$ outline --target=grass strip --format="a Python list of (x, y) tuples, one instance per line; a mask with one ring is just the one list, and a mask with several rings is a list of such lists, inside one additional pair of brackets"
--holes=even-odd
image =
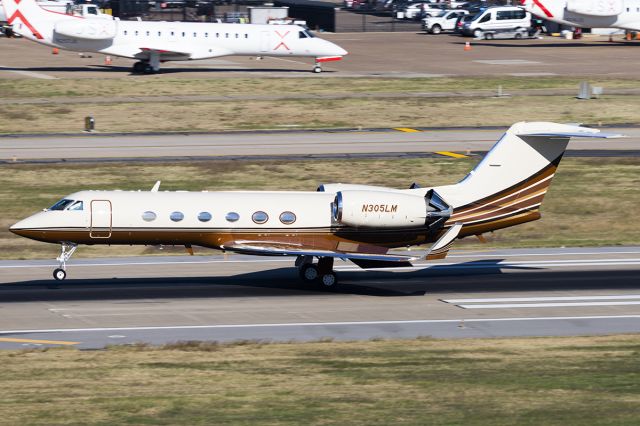
[(0, 423), (25, 425), (50, 424), (172, 424), (365, 425), (449, 425), (637, 425), (639, 420), (640, 388), (640, 335), (619, 336), (470, 340), (436, 340), (428, 339), (355, 342), (322, 342), (298, 344), (267, 344), (244, 342), (229, 344), (186, 342), (155, 348), (141, 345), (86, 352), (70, 349), (0, 351), (3, 384), (0, 388)]

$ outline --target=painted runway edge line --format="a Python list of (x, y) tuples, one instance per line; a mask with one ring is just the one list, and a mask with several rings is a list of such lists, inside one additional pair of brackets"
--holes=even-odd
[(640, 319), (640, 314), (636, 315), (583, 316), (533, 317), (491, 318), (472, 318), (424, 320), (400, 320), (378, 321), (357, 321), (290, 323), (269, 323), (247, 324), (203, 325), (163, 326), (122, 327), (50, 329), (6, 330), (0, 331), (0, 336), (8, 334), (47, 333), (80, 332), (121, 331), (177, 330), (198, 329), (250, 328), (277, 327), (339, 326), (362, 325), (388, 325), (411, 324), (436, 324), (449, 323), (456, 324), (461, 322), (469, 323), (524, 321), (545, 321), (590, 320), (633, 319)]
[(479, 298), (457, 299), (441, 299), (441, 301), (452, 304), (481, 303), (513, 302), (535, 302), (558, 301), (575, 301), (598, 300), (617, 300), (636, 299), (640, 300), (640, 294), (632, 294), (628, 295), (613, 295), (579, 296), (568, 296), (534, 297), (515, 297), (493, 298)]

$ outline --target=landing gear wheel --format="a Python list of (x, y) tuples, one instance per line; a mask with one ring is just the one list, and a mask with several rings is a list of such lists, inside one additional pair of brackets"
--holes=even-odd
[(313, 282), (317, 280), (319, 276), (319, 274), (317, 266), (313, 264), (307, 263), (302, 266), (299, 271), (300, 277), (306, 282)]
[(320, 65), (315, 65), (313, 69), (313, 72), (316, 73), (321, 73), (322, 71), (322, 69)]
[(139, 62), (134, 63), (133, 68), (133, 73), (140, 74), (144, 73), (145, 69), (145, 63), (141, 61), (137, 61)]
[(320, 282), (323, 288), (335, 288), (337, 285), (338, 281), (336, 273), (332, 271), (323, 275), (322, 276)]
[(144, 74), (153, 74), (156, 72), (150, 64), (145, 64), (144, 69)]
[(65, 279), (66, 277), (66, 272), (65, 270), (61, 268), (58, 268), (53, 271), (53, 276), (56, 281), (61, 281)]

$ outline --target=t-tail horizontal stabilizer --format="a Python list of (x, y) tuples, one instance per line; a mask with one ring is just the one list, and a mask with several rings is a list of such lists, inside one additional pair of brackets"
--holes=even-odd
[(450, 227), (446, 233), (436, 241), (436, 243), (430, 248), (425, 256), (426, 260), (431, 260), (444, 259), (447, 255), (450, 249), (461, 230), (463, 225), (460, 223), (456, 223)]

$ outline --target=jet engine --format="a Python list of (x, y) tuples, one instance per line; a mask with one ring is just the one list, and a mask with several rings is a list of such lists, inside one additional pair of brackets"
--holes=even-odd
[(432, 190), (428, 191), (426, 196), (415, 195), (395, 192), (357, 190), (337, 191), (332, 207), (333, 220), (339, 224), (357, 227), (402, 228), (427, 226), (431, 228), (435, 225), (441, 227), (451, 214), (452, 209)]
[(64, 36), (88, 40), (106, 40), (113, 39), (117, 33), (117, 21), (104, 19), (78, 19), (76, 20), (65, 20), (57, 22), (54, 27), (54, 31), (58, 34)]

